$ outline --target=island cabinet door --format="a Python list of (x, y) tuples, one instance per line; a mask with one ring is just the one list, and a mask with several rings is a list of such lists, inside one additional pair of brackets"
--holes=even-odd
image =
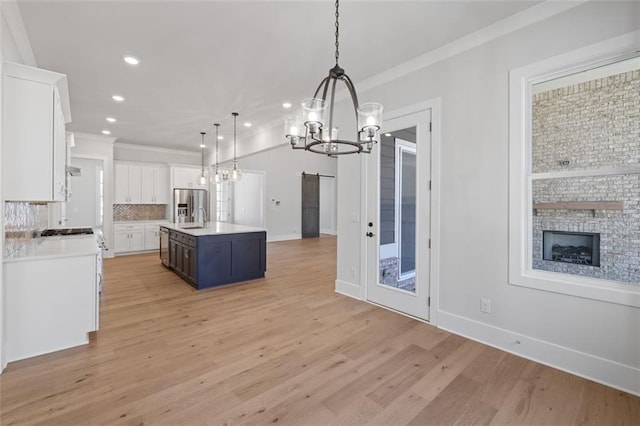
[(262, 276), (265, 270), (262, 259), (264, 240), (261, 240), (259, 232), (254, 234), (243, 234), (242, 238), (238, 238), (233, 242), (232, 249), (232, 272), (234, 277), (246, 279)]
[(180, 243), (176, 243), (176, 262), (175, 269), (179, 272), (184, 274), (184, 246)]
[(232, 270), (231, 266), (232, 260), (231, 256), (232, 246), (232, 242), (224, 236), (213, 236), (207, 238), (199, 237), (197, 245), (197, 284), (199, 289), (232, 282)]
[(169, 240), (169, 267), (173, 269), (177, 268), (176, 267), (177, 246), (177, 242), (173, 240)]
[(184, 245), (183, 247), (183, 272), (186, 277), (195, 283), (196, 281), (196, 260), (195, 249), (189, 246)]

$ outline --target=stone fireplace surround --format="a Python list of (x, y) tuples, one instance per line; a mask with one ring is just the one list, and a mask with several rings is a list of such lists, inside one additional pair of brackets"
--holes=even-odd
[[(532, 200), (534, 207), (532, 214), (532, 268), (640, 285), (640, 69), (623, 73), (535, 94), (533, 99), (532, 152)], [(543, 260), (543, 230), (583, 233), (596, 233), (600, 235), (600, 267), (588, 265)]]

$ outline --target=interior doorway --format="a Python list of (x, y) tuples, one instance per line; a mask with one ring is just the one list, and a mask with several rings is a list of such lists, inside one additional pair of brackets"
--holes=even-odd
[(381, 140), (377, 147), (367, 159), (367, 180), (369, 184), (367, 194), (367, 268), (366, 299), (372, 302), (429, 321), (430, 268), (429, 253), (431, 205), (430, 183), (431, 179), (431, 110), (427, 109), (384, 122), (381, 131)]
[(66, 226), (71, 227), (88, 227), (102, 229), (104, 221), (104, 168), (102, 160), (71, 157), (71, 166), (76, 167), (80, 169), (80, 176), (73, 176), (69, 177), (70, 181), (71, 193), (68, 200), (65, 204), (65, 211), (64, 216), (66, 220)]
[(308, 174), (303, 171), (301, 179), (301, 234), (302, 238), (310, 238), (319, 237), (320, 231), (320, 179), (318, 174)]

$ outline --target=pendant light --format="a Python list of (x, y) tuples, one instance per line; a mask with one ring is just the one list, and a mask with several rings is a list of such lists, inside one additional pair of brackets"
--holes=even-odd
[(215, 131), (215, 139), (216, 143), (215, 148), (215, 172), (212, 178), (212, 183), (221, 183), (227, 180), (229, 176), (228, 171), (219, 169), (218, 149), (219, 135), (219, 129), (220, 123), (214, 123)]
[[(303, 116), (289, 116), (285, 118), (285, 137), (290, 143), (293, 149), (302, 149), (316, 153), (332, 156), (364, 152), (370, 153), (374, 144), (378, 142), (383, 106), (378, 103), (368, 103), (359, 105), (354, 85), (343, 69), (338, 65), (339, 53), (339, 0), (335, 1), (335, 66), (329, 70), (329, 75), (322, 80), (315, 92), (313, 98), (309, 98), (302, 101)], [(357, 124), (355, 140), (338, 139), (338, 128), (334, 126), (333, 118), (336, 89), (338, 81), (343, 82), (348, 90), (353, 103)], [(322, 89), (321, 98), (319, 95)]]
[(234, 151), (233, 164), (233, 168), (230, 173), (230, 177), (231, 181), (236, 182), (240, 180), (242, 174), (240, 169), (238, 168), (237, 163), (238, 163), (237, 156), (237, 118), (240, 113), (234, 112), (232, 114), (234, 121)]
[(199, 185), (203, 186), (207, 184), (207, 179), (205, 175), (205, 148), (206, 146), (204, 142), (204, 137), (206, 133), (204, 132), (200, 132), (202, 139), (200, 147), (201, 147), (201, 175), (199, 178)]

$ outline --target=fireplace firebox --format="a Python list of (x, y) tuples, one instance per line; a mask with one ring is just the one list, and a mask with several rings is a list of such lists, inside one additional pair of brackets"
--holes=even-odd
[(543, 233), (543, 260), (600, 267), (600, 233), (592, 233), (555, 231), (545, 230)]

